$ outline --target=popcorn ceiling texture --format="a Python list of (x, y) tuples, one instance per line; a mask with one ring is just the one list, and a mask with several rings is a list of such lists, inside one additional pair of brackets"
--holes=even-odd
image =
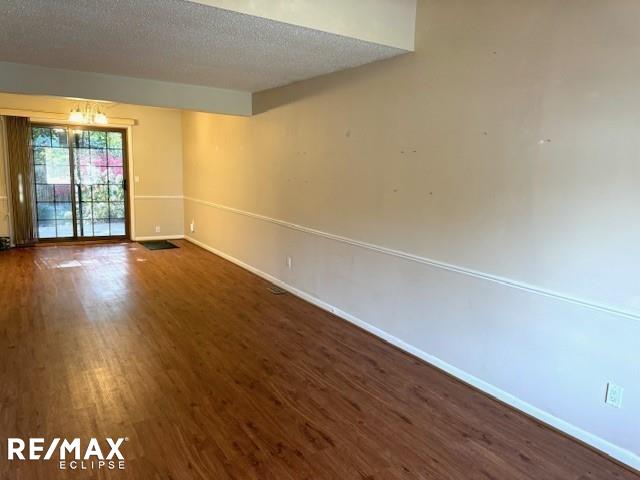
[(62, 1), (40, 0), (5, 0), (0, 3), (0, 61), (4, 61), (91, 72), (102, 73), (232, 89), (255, 92), (402, 54), (406, 51), (328, 33), (181, 0), (70, 0)]

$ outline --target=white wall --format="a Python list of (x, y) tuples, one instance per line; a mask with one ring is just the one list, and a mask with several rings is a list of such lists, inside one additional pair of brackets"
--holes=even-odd
[[(190, 113), (183, 115), (184, 147), (185, 223), (196, 220), (195, 240), (239, 260), (366, 324), (377, 332), (508, 401), (640, 468), (640, 384), (637, 373), (640, 360), (640, 292), (636, 278), (640, 269), (639, 180), (637, 113), (640, 109), (640, 35), (636, 26), (640, 5), (633, 0), (542, 2), (519, 0), (425, 0), (418, 3), (416, 53), (255, 95), (252, 119)], [(622, 410), (603, 403), (608, 380), (626, 387)], [(286, 256), (293, 257), (293, 269), (286, 268)]]

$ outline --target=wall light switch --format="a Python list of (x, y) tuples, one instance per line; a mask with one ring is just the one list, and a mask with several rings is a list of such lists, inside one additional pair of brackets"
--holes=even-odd
[(139, 183), (140, 179), (140, 177), (139, 176), (135, 176), (134, 178), (134, 182), (137, 183)]
[(624, 388), (611, 382), (607, 384), (606, 398), (604, 402), (616, 408), (621, 408), (622, 404), (622, 400)]

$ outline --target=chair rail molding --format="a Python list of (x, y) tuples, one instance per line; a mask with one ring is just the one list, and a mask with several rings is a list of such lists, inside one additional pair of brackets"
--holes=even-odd
[(560, 292), (512, 279), (470, 269), (466, 267), (451, 264), (390, 248), (330, 233), (278, 219), (196, 198), (185, 195), (185, 200), (241, 215), (247, 216), (306, 233), (323, 237), (347, 244), (385, 254), (463, 275), (470, 276), (528, 292), (581, 306), (588, 309), (595, 310), (635, 320), (640, 320), (640, 312), (637, 312)]

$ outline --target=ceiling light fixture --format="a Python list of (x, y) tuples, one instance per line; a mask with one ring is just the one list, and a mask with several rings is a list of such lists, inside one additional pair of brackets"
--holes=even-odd
[(99, 105), (88, 102), (87, 101), (82, 109), (79, 104), (73, 109), (71, 110), (68, 118), (69, 122), (79, 124), (85, 124), (108, 125), (108, 118), (105, 113), (101, 110)]

